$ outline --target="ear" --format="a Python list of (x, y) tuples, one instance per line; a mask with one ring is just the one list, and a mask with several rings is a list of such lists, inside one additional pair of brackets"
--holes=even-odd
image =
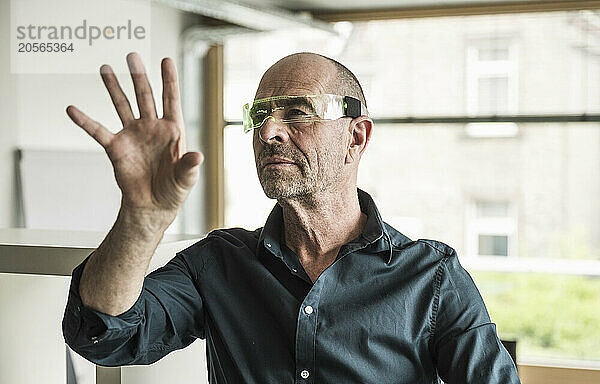
[(349, 145), (347, 149), (345, 163), (347, 164), (356, 162), (360, 159), (370, 139), (373, 126), (372, 120), (365, 115), (354, 118), (351, 122), (348, 128), (350, 132)]

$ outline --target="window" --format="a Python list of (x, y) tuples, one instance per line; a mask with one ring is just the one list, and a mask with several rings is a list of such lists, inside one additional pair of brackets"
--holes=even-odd
[(266, 197), (259, 182), (254, 161), (251, 134), (244, 134), (240, 125), (232, 125), (225, 128), (224, 145), (226, 149), (224, 162), (225, 172), (225, 183), (226, 187), (225, 194), (226, 205), (225, 218), (225, 226), (236, 226), (253, 229), (263, 226), (276, 201)]
[(513, 114), (517, 113), (517, 45), (514, 39), (506, 38), (473, 39), (468, 43), (466, 55), (467, 55), (467, 102), (468, 114), (473, 115)]
[(467, 215), (469, 222), (466, 232), (468, 237), (467, 243), (469, 248), (466, 255), (487, 256), (515, 256), (517, 251), (513, 248), (516, 243), (516, 215), (507, 201), (475, 201)]
[(478, 234), (478, 254), (481, 255), (504, 256), (508, 256), (508, 235), (500, 235)]
[[(467, 92), (467, 114), (475, 116), (502, 115), (509, 115), (516, 114), (518, 107), (517, 45), (514, 38), (495, 38), (473, 39), (468, 42), (466, 56)], [(466, 124), (466, 134), (473, 137), (508, 137), (516, 135), (517, 127), (515, 123), (495, 122)]]
[[(313, 32), (279, 31), (283, 44), (269, 44), (268, 34), (234, 37), (225, 44), (225, 108), (230, 125), (226, 130), (226, 224), (255, 228), (262, 225), (275, 202), (264, 197), (256, 176), (250, 139), (235, 122), (241, 120), (241, 105), (253, 96), (261, 75), (274, 61), (293, 51), (311, 51), (331, 56), (350, 68), (362, 82), (375, 125), (372, 138), (359, 166), (358, 185), (372, 195), (385, 221), (412, 239), (426, 238), (443, 241), (457, 250), (461, 263), (475, 279), (500, 336), (517, 339), (518, 357), (523, 362), (546, 359), (585, 360), (600, 367), (600, 331), (597, 320), (600, 316), (600, 199), (600, 123), (521, 123), (517, 126), (483, 123), (466, 127), (466, 135), (486, 138), (465, 140), (464, 124), (378, 122), (377, 118), (486, 115), (493, 114), (600, 114), (600, 94), (596, 80), (600, 78), (600, 56), (573, 44), (574, 19), (580, 12), (558, 12), (376, 21), (354, 24), (347, 44), (328, 45)], [(595, 42), (599, 33), (586, 27), (575, 30), (580, 42)], [(227, 59), (238, 55), (238, 47), (250, 45), (257, 48), (243, 61)], [(227, 84), (248, 84), (247, 89), (237, 88)]]

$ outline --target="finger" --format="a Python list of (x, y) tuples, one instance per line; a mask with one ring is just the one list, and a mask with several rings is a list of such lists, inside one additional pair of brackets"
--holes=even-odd
[(180, 94), (178, 86), (176, 68), (172, 59), (168, 58), (164, 58), (161, 63), (161, 71), (163, 82), (163, 118), (169, 119), (175, 121), (179, 132), (178, 152), (177, 156), (181, 157), (186, 151), (185, 128), (181, 106)]
[(204, 157), (202, 153), (198, 152), (187, 152), (179, 159), (176, 165), (175, 172), (175, 178), (178, 183), (185, 189), (189, 189), (195, 184), (198, 179), (198, 167), (203, 161)]
[(150, 117), (157, 118), (156, 109), (151, 87), (147, 78), (144, 66), (138, 54), (133, 52), (127, 55), (127, 61), (133, 82), (139, 111), (140, 111), (140, 117)]
[(183, 117), (181, 107), (180, 94), (178, 86), (177, 74), (175, 65), (172, 59), (168, 58), (164, 58), (161, 63), (161, 70), (163, 85), (163, 92), (162, 96), (163, 104), (163, 118), (170, 119), (179, 123), (183, 126)]
[(99, 123), (89, 117), (74, 106), (71, 105), (67, 107), (66, 112), (73, 122), (82, 128), (104, 148), (106, 149), (112, 140), (114, 134), (112, 133)]
[(112, 69), (109, 65), (102, 65), (100, 68), (101, 77), (107, 89), (121, 121), (125, 126), (125, 123), (134, 119), (132, 108), (117, 79)]

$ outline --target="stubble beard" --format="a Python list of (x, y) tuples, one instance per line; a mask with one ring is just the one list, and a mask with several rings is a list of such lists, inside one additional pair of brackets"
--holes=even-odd
[(335, 169), (333, 159), (322, 159), (324, 162), (320, 177), (305, 165), (301, 164), (292, 165), (285, 168), (265, 167), (257, 169), (260, 183), (266, 196), (271, 199), (289, 199), (300, 200), (309, 199), (313, 196), (321, 192), (335, 189), (340, 183), (340, 179), (342, 176), (341, 168)]
[[(273, 146), (264, 148), (257, 162), (257, 171), (260, 183), (266, 196), (271, 199), (292, 199), (299, 200), (308, 199), (321, 192), (334, 189), (342, 177), (342, 166), (335, 161), (340, 157), (332, 150), (322, 152), (319, 157), (319, 170), (312, 169), (302, 158), (299, 154), (288, 148), (284, 147)], [(261, 160), (268, 156), (280, 156), (294, 161), (295, 165), (280, 167), (260, 167)]]
[(306, 175), (298, 165), (294, 165), (289, 169), (276, 169), (269, 167), (259, 169), (259, 180), (264, 192), (268, 198), (275, 199), (288, 199), (299, 198), (313, 193), (316, 189), (316, 183), (310, 175)]

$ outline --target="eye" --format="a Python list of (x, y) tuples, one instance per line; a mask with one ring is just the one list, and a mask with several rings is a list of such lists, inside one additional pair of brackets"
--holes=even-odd
[(264, 109), (257, 109), (259, 110), (252, 111), (252, 116), (253, 120), (257, 121), (261, 121), (265, 119), (268, 114), (268, 111)]
[(300, 109), (296, 108), (293, 108), (286, 111), (287, 118), (302, 118), (308, 116), (308, 114)]

